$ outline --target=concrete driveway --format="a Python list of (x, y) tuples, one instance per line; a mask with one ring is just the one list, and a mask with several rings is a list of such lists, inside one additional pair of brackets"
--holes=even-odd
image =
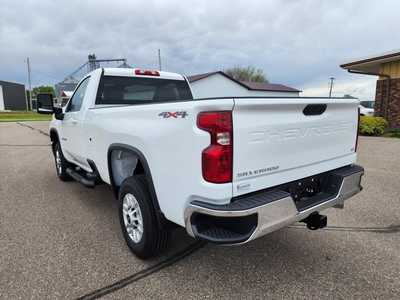
[[(125, 244), (119, 228), (116, 202), (108, 186), (102, 185), (93, 190), (84, 187), (75, 182), (62, 182), (57, 179), (50, 149), (46, 122), (33, 122), (22, 125), (15, 123), (0, 123), (0, 299), (35, 299), (76, 298), (84, 296), (88, 299), (102, 296), (106, 299), (134, 298), (141, 299), (196, 299), (200, 298), (237, 299), (400, 299), (400, 139), (374, 138), (360, 138), (359, 163), (365, 167), (364, 191), (347, 202), (344, 210), (327, 209), (329, 227), (319, 231), (309, 231), (299, 224), (279, 231), (240, 247), (223, 247), (196, 244), (191, 248), (194, 242), (182, 229), (174, 233), (172, 247), (162, 258), (142, 262), (131, 254)], [(184, 249), (184, 255), (174, 255)]]

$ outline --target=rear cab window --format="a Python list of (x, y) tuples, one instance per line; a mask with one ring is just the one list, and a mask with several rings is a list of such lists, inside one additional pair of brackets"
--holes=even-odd
[(106, 75), (101, 78), (99, 85), (96, 101), (96, 104), (112, 104), (116, 105), (120, 104), (129, 105), (179, 101), (194, 100), (188, 84), (185, 80), (176, 80), (159, 78), (116, 76), (108, 76)]

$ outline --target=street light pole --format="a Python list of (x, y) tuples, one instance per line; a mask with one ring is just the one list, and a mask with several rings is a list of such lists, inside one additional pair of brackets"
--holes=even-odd
[(27, 102), (27, 111), (28, 109), (28, 105), (32, 110), (32, 97), (31, 80), (31, 71), (29, 57), (27, 57), (27, 63), (28, 79), (29, 95), (29, 104), (30, 104), (29, 106)]
[(330, 77), (330, 86), (329, 93), (329, 97), (330, 99), (332, 95), (333, 83), (335, 79), (334, 77)]
[(161, 61), (161, 51), (162, 50), (158, 49), (158, 54), (159, 68), (160, 72), (162, 70)]

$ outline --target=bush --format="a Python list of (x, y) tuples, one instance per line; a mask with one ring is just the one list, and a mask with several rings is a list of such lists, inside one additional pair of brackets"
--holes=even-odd
[(359, 130), (360, 134), (365, 135), (373, 135), (378, 136), (384, 134), (385, 130), (388, 126), (388, 123), (384, 118), (380, 117), (364, 116), (360, 116)]
[(392, 129), (388, 131), (385, 135), (385, 136), (390, 137), (400, 138), (400, 129)]

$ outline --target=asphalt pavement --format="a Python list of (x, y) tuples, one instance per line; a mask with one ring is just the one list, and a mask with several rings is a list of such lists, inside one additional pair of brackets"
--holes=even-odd
[(57, 178), (47, 135), (48, 122), (29, 122), (25, 123), (0, 123), (0, 299), (74, 299), (84, 296), (102, 296), (106, 299), (349, 299), (400, 299), (400, 139), (361, 137), (359, 145), (359, 163), (367, 169), (363, 181), (364, 191), (346, 202), (344, 210), (328, 209), (328, 228), (317, 231), (309, 231), (299, 224), (280, 230), (240, 247), (227, 247), (197, 244), (181, 230), (174, 232), (171, 248), (162, 257), (148, 261), (141, 261), (131, 254), (124, 241), (119, 226), (116, 200), (107, 184), (89, 190), (75, 182), (61, 182)]

